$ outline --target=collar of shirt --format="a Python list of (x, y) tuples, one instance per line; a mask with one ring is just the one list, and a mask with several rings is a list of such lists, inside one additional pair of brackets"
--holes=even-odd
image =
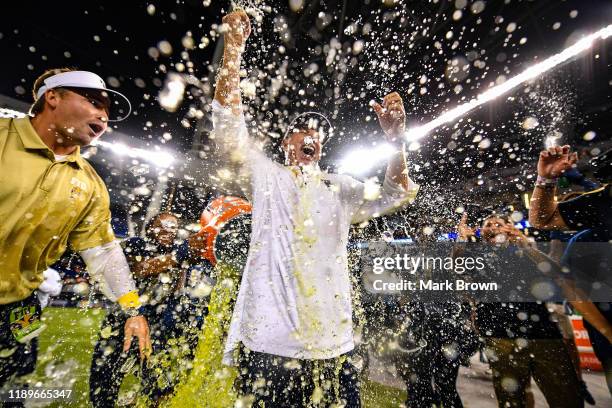
[(317, 163), (312, 165), (302, 166), (285, 166), (297, 180), (304, 184), (305, 184), (311, 181), (320, 182), (323, 173)]
[[(50, 160), (55, 161), (55, 155), (42, 140), (33, 127), (31, 123), (30, 118), (26, 116), (27, 117), (16, 119), (13, 122), (25, 149), (30, 150), (41, 151), (42, 154), (50, 159)], [(82, 156), (80, 154), (80, 148), (78, 145), (74, 152), (65, 157), (65, 161), (73, 164), (83, 170), (84, 165)]]

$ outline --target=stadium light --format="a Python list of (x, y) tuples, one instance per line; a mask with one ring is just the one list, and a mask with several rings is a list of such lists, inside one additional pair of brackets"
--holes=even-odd
[(338, 168), (339, 173), (344, 174), (362, 174), (367, 171), (376, 163), (391, 155), (396, 150), (389, 143), (384, 143), (372, 148), (356, 149), (346, 156), (341, 162)]
[[(130, 147), (122, 143), (113, 143), (97, 139), (90, 146), (98, 146), (107, 149), (120, 156), (127, 156), (133, 158), (143, 159), (150, 162), (159, 167), (164, 168), (170, 167), (175, 160), (173, 155), (167, 152), (161, 150), (156, 146), (154, 151), (143, 149)], [(27, 113), (7, 108), (0, 108), (0, 117), (11, 118), (16, 118), (25, 117)]]
[(451, 122), (483, 104), (495, 99), (522, 84), (543, 74), (553, 68), (583, 52), (591, 48), (596, 39), (605, 39), (612, 34), (612, 25), (609, 25), (581, 39), (571, 46), (539, 63), (528, 68), (519, 74), (496, 86), (494, 86), (482, 93), (472, 100), (446, 112), (437, 118), (421, 126), (408, 130), (405, 135), (407, 141), (410, 142), (417, 140), (423, 137), (431, 131), (444, 124)]
[[(522, 84), (539, 76), (591, 48), (596, 40), (605, 39), (612, 35), (612, 24), (611, 24), (579, 40), (574, 44), (539, 63), (532, 66), (501, 84), (494, 86), (467, 102), (445, 112), (440, 116), (425, 124), (407, 130), (404, 135), (407, 142), (415, 142), (424, 137), (433, 130), (443, 125), (451, 122), (463, 116), (477, 107), (497, 98)], [(360, 151), (350, 153), (341, 163), (354, 163), (350, 166), (345, 166), (346, 169), (353, 169), (355, 173), (360, 172), (364, 168), (370, 168), (391, 155), (365, 155)]]
[(166, 168), (170, 167), (174, 161), (174, 157), (170, 153), (160, 150), (154, 151), (130, 147), (122, 143), (111, 143), (106, 141), (98, 140), (91, 144), (94, 146), (100, 146), (107, 149), (120, 156), (127, 156), (133, 158), (143, 159), (153, 163), (154, 164), (159, 167)]

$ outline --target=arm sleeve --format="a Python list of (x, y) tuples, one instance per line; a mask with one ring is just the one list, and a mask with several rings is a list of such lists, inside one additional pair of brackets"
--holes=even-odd
[(187, 154), (183, 171), (183, 177), (219, 190), (224, 193), (248, 197), (252, 196), (251, 178), (255, 166), (263, 161), (270, 161), (261, 150), (257, 148), (249, 137), (243, 112), (237, 114), (229, 108), (224, 107), (215, 100), (212, 105), (212, 112), (213, 130), (211, 136), (217, 148), (208, 152), (196, 151), (191, 151)]
[(410, 179), (407, 191), (399, 184), (395, 183), (386, 177), (381, 187), (375, 184), (368, 186), (364, 183), (347, 176), (343, 185), (345, 200), (347, 200), (351, 208), (351, 223), (359, 223), (369, 219), (390, 213), (397, 210), (406, 204), (414, 201), (420, 186), (414, 183)]
[(123, 307), (133, 307), (138, 306), (138, 297), (134, 281), (132, 277), (123, 251), (118, 241), (113, 241), (109, 243), (79, 252), (86, 264), (89, 273), (92, 279), (99, 284), (102, 291), (110, 300), (119, 302)]

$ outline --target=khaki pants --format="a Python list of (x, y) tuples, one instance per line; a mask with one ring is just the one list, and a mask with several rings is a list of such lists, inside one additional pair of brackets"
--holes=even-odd
[(579, 394), (579, 382), (569, 354), (562, 339), (521, 340), (490, 338), (486, 341), (487, 353), (493, 373), (493, 382), (499, 407), (527, 408), (526, 390), (532, 377), (544, 395), (550, 407), (559, 408), (576, 408), (583, 407), (583, 401)]

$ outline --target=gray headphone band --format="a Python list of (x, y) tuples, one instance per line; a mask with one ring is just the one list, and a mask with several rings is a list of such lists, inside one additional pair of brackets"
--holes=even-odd
[(325, 140), (321, 144), (323, 147), (331, 137), (333, 129), (331, 123), (326, 116), (320, 113), (311, 111), (301, 113), (294, 118), (290, 123), (286, 130), (282, 140), (286, 139), (294, 125), (296, 121), (302, 117), (309, 115), (315, 115), (320, 117), (324, 119), (327, 123), (330, 129), (328, 135)]

